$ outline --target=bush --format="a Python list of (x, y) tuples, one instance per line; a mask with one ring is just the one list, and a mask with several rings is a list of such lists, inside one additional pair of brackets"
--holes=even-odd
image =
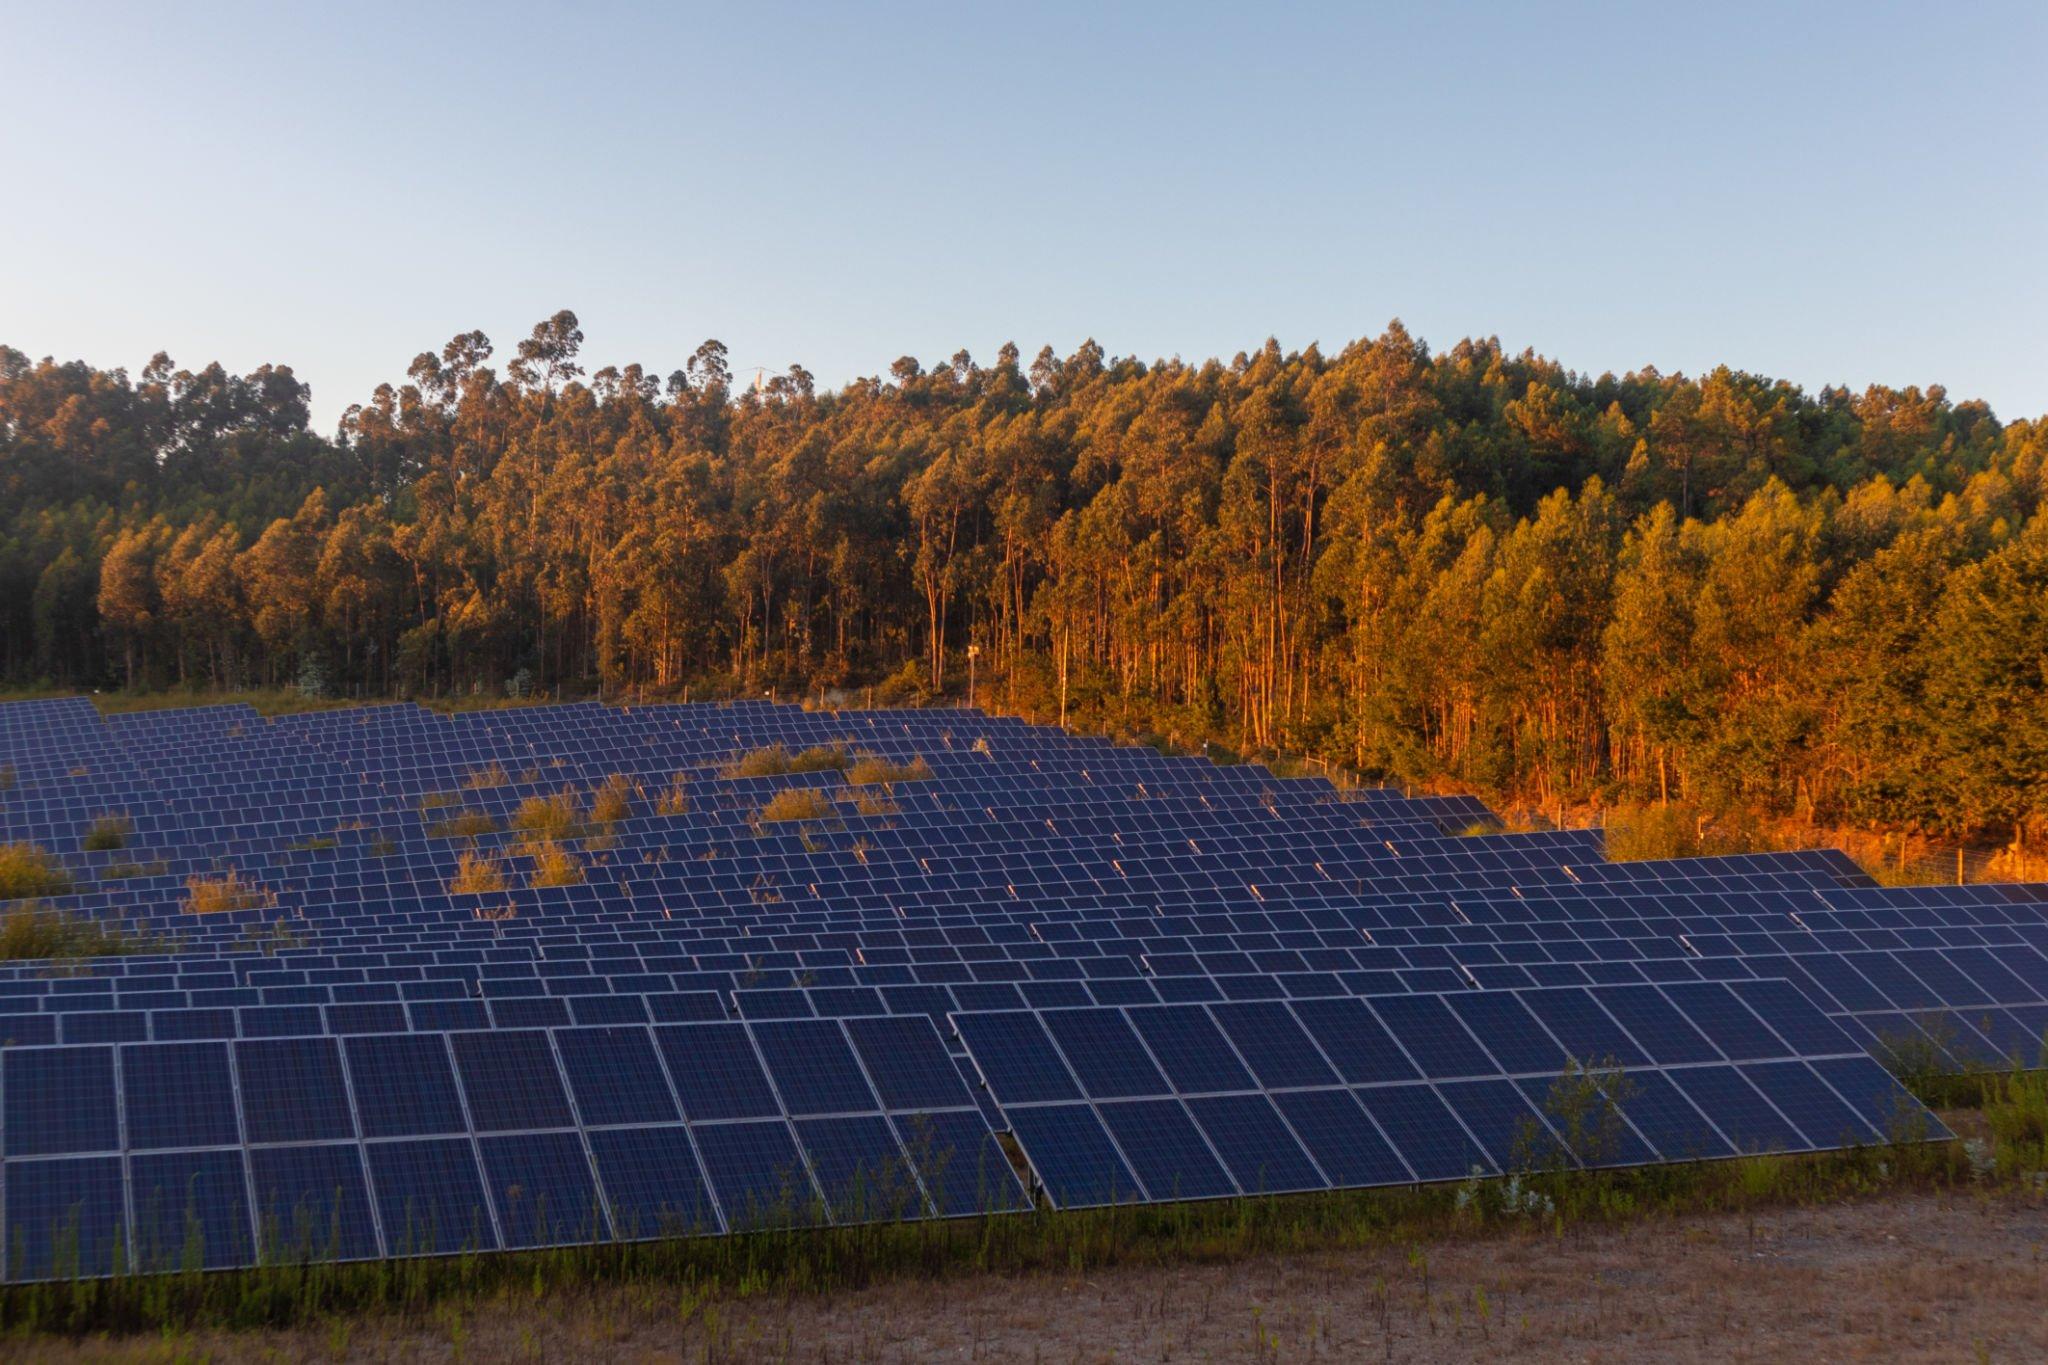
[(529, 847), (526, 851), (533, 861), (530, 885), (534, 887), (566, 886), (582, 883), (583, 875), (580, 863), (569, 851), (553, 841), (543, 841)]
[(308, 654), (302, 661), (296, 681), (296, 690), (301, 696), (315, 700), (328, 700), (334, 698), (335, 692), (331, 676), (323, 660), (316, 654)]
[(624, 774), (613, 773), (598, 787), (593, 790), (589, 818), (595, 823), (607, 825), (628, 818), (631, 812), (632, 783)]
[(128, 931), (123, 926), (112, 925), (31, 903), (12, 910), (0, 923), (0, 960), (72, 959), (168, 951), (168, 943)]
[(776, 744), (748, 752), (721, 769), (721, 776), (729, 778), (747, 778), (844, 769), (849, 767), (851, 760), (844, 746), (812, 746), (791, 757), (784, 746)]
[(71, 889), (72, 880), (59, 863), (40, 847), (30, 843), (0, 844), (0, 900), (61, 894)]
[(277, 899), (274, 892), (257, 884), (243, 881), (236, 872), (231, 871), (223, 875), (211, 878), (195, 875), (187, 879), (187, 897), (181, 908), (184, 913), (199, 915), (232, 912), (275, 907)]
[(656, 798), (656, 813), (663, 816), (680, 816), (690, 811), (690, 801), (685, 777), (679, 773), (674, 776), (668, 789)]
[(452, 894), (487, 894), (505, 890), (506, 883), (502, 868), (495, 858), (482, 854), (466, 852), (459, 857), (457, 872), (447, 887)]
[(874, 755), (862, 755), (849, 767), (845, 781), (851, 786), (887, 784), (903, 781), (929, 780), (932, 776), (931, 769), (922, 757), (913, 757), (908, 764), (898, 764)]
[(469, 790), (482, 790), (504, 786), (510, 781), (506, 771), (498, 762), (493, 762), (487, 766), (471, 770), (464, 784)]
[(779, 792), (759, 809), (758, 815), (761, 822), (774, 822), (822, 818), (831, 814), (831, 805), (820, 793), (808, 788), (788, 788)]
[(104, 851), (117, 850), (124, 847), (134, 828), (132, 820), (124, 814), (110, 813), (99, 817), (90, 825), (83, 838), (82, 845), (86, 851)]
[(514, 829), (553, 839), (569, 838), (581, 824), (576, 794), (572, 789), (566, 787), (552, 797), (532, 796), (523, 801), (514, 813), (511, 823)]
[(464, 810), (457, 814), (434, 822), (427, 826), (425, 833), (429, 838), (473, 838), (497, 831), (496, 821), (486, 813), (474, 810)]

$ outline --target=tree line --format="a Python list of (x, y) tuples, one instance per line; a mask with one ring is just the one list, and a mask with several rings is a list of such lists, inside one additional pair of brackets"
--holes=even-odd
[(1396, 780), (1456, 782), (1519, 800), (1672, 799), (1955, 834), (2041, 833), (2048, 813), (2048, 420), (2008, 422), (1935, 386), (1818, 392), (1750, 373), (1584, 375), (1482, 339), (1435, 352), (1399, 324), (1333, 353), (1265, 346), (1227, 360), (1141, 362), (1100, 348), (917, 362), (826, 392), (802, 369), (740, 385), (715, 340), (666, 375), (636, 364), (585, 371), (576, 317), (545, 319), (503, 361), (482, 333), (460, 335), (346, 412), (332, 439), (309, 429), (309, 391), (287, 366), (186, 371), (161, 354), (138, 375), (0, 349), (0, 674), (12, 684), (126, 688), (291, 686), (349, 696), (641, 689), (660, 696), (873, 689), (885, 701), (959, 694), (971, 648), (982, 703), (1089, 727), (1309, 752)]

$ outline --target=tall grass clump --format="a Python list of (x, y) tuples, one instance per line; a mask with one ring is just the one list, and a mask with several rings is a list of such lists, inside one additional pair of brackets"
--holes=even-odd
[(613, 773), (592, 791), (589, 815), (591, 822), (602, 825), (612, 824), (630, 817), (633, 786), (631, 780), (621, 773)]
[(471, 790), (483, 790), (505, 786), (509, 781), (508, 774), (501, 764), (495, 761), (486, 766), (471, 770), (465, 781), (465, 787)]
[(788, 788), (778, 792), (758, 810), (758, 819), (763, 822), (780, 822), (822, 818), (831, 814), (831, 805), (820, 793), (808, 788)]
[(219, 876), (209, 877), (195, 874), (187, 880), (187, 896), (180, 908), (184, 913), (198, 915), (233, 912), (274, 907), (277, 899), (275, 892), (256, 883), (244, 881), (236, 871), (230, 871)]
[(566, 787), (552, 796), (532, 796), (521, 802), (511, 819), (512, 829), (547, 839), (572, 838), (582, 823), (574, 789)]
[(662, 816), (671, 817), (687, 814), (691, 808), (686, 779), (681, 773), (674, 775), (669, 786), (657, 796), (655, 804), (656, 813)]
[(843, 745), (813, 746), (793, 755), (782, 745), (776, 744), (753, 750), (736, 759), (720, 770), (720, 775), (727, 778), (744, 778), (782, 775), (820, 771), (846, 770), (853, 761)]
[(72, 880), (59, 863), (41, 847), (31, 843), (19, 842), (0, 845), (0, 900), (5, 900), (63, 894), (72, 888)]
[(429, 823), (425, 831), (427, 837), (444, 839), (473, 838), (497, 831), (497, 822), (489, 815), (481, 811), (465, 809), (457, 813)]
[(449, 892), (460, 894), (486, 894), (505, 890), (506, 881), (502, 867), (496, 859), (486, 854), (465, 852), (459, 857), (457, 872), (448, 885)]
[(121, 926), (30, 903), (12, 909), (0, 922), (0, 960), (78, 959), (168, 951), (166, 942)]
[(580, 884), (584, 879), (581, 865), (574, 855), (561, 845), (551, 840), (543, 840), (527, 847), (526, 852), (533, 864), (529, 884), (534, 887), (553, 887)]
[(847, 770), (845, 780), (849, 787), (931, 779), (932, 775), (930, 767), (921, 756), (915, 756), (907, 764), (897, 764), (876, 755), (861, 755)]
[(107, 813), (96, 818), (88, 828), (82, 840), (82, 847), (87, 851), (109, 851), (123, 848), (134, 831), (133, 821), (124, 813)]

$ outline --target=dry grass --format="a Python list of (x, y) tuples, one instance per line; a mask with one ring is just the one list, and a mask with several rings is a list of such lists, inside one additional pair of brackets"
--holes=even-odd
[(592, 791), (589, 815), (592, 822), (607, 825), (629, 818), (632, 812), (633, 784), (624, 774), (613, 773)]
[(0, 960), (66, 960), (167, 951), (165, 942), (129, 931), (125, 926), (107, 923), (30, 903), (13, 908), (0, 922)]
[(719, 775), (729, 778), (746, 778), (847, 769), (853, 760), (843, 745), (813, 746), (792, 756), (783, 745), (776, 744), (748, 752), (721, 769)]
[(82, 840), (82, 847), (87, 851), (109, 851), (123, 848), (134, 831), (133, 821), (124, 813), (107, 813), (96, 818), (88, 828)]
[(462, 838), (472, 838), (495, 832), (498, 828), (495, 820), (483, 811), (465, 810), (453, 815), (430, 823), (425, 830), (427, 837), (447, 839)]
[(430, 812), (459, 805), (459, 797), (453, 792), (435, 792), (423, 795), (418, 804), (419, 811), (424, 815)]
[(40, 846), (30, 843), (10, 843), (0, 846), (0, 900), (5, 900), (63, 894), (72, 888), (72, 879), (59, 863)]
[(763, 823), (793, 821), (822, 818), (831, 814), (831, 805), (819, 792), (808, 788), (789, 788), (778, 792), (758, 810), (758, 819)]
[(582, 824), (576, 792), (571, 788), (565, 787), (553, 796), (533, 796), (523, 800), (510, 821), (513, 829), (548, 839), (572, 838)]
[(687, 814), (691, 807), (686, 779), (681, 773), (674, 775), (668, 788), (656, 798), (655, 808), (658, 815), (671, 817)]
[(862, 816), (887, 816), (899, 813), (900, 808), (885, 787), (881, 792), (862, 790), (856, 791), (853, 796), (856, 811)]
[(507, 884), (502, 865), (494, 858), (482, 853), (466, 852), (459, 857), (457, 872), (448, 885), (449, 892), (457, 894), (488, 894), (504, 890)]
[(275, 907), (277, 900), (275, 892), (256, 883), (244, 881), (236, 871), (213, 877), (195, 875), (187, 879), (187, 897), (180, 907), (183, 913), (198, 915), (233, 912)]
[(581, 863), (570, 851), (552, 840), (543, 840), (526, 847), (523, 851), (533, 862), (528, 884), (534, 887), (553, 887), (580, 884), (584, 879)]
[(931, 769), (922, 757), (913, 757), (908, 764), (897, 764), (875, 755), (862, 755), (848, 768), (845, 780), (849, 786), (884, 784), (906, 781), (929, 780), (932, 776)]
[(471, 770), (465, 781), (465, 787), (471, 790), (485, 790), (505, 786), (510, 781), (506, 771), (499, 763), (493, 762), (487, 766)]

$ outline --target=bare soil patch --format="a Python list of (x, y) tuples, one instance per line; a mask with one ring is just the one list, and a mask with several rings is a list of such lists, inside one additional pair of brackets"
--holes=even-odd
[(706, 1302), (678, 1289), (640, 1286), (437, 1308), (420, 1319), (376, 1318), (284, 1331), (121, 1339), (9, 1341), (10, 1360), (430, 1360), (898, 1362), (902, 1361), (1089, 1362), (1245, 1360), (1542, 1361), (2034, 1361), (2048, 1358), (2048, 1202), (2029, 1194), (1970, 1192), (1955, 1195), (1903, 1194), (1810, 1208), (1652, 1219), (1625, 1225), (1503, 1228), (1411, 1248), (1247, 1258), (1226, 1263), (1122, 1268), (1076, 1275), (980, 1276), (942, 1282), (901, 1281), (859, 1292)]

